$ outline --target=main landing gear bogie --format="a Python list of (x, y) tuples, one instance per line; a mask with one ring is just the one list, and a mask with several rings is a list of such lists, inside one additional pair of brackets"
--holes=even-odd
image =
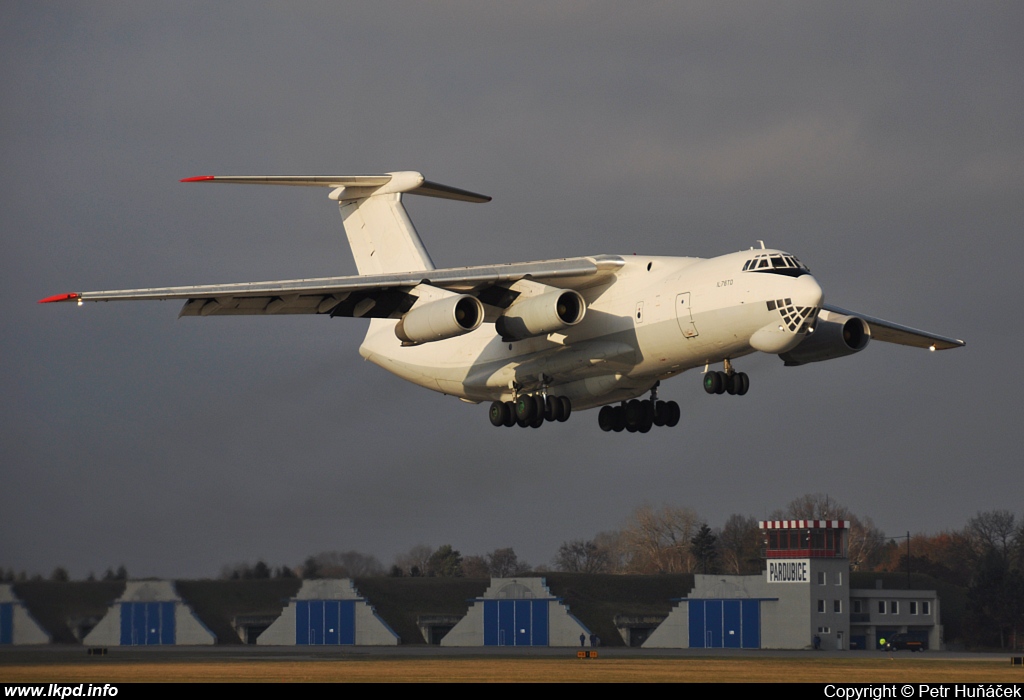
[(645, 400), (635, 399), (621, 403), (617, 406), (607, 405), (601, 408), (598, 417), (599, 427), (606, 432), (622, 432), (620, 431), (647, 433), (654, 427), (673, 427), (678, 424), (680, 417), (680, 410), (678, 404), (673, 401), (660, 401), (655, 399)]
[(522, 394), (517, 397), (515, 401), (493, 401), (489, 409), (489, 418), (492, 425), (496, 427), (502, 426), (509, 427), (515, 426), (538, 428), (545, 422), (565, 422), (571, 414), (572, 408), (571, 401), (567, 397), (550, 395), (534, 395)]

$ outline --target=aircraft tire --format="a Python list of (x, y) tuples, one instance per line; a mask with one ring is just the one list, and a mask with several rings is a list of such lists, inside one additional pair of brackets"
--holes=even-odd
[(678, 405), (675, 401), (666, 402), (666, 418), (664, 424), (667, 427), (674, 427), (678, 424), (680, 417), (680, 409)]
[(507, 407), (502, 401), (495, 401), (490, 405), (489, 412), (489, 418), (492, 425), (496, 427), (505, 425), (507, 418)]
[(627, 427), (637, 428), (641, 422), (642, 410), (642, 403), (636, 399), (632, 399), (625, 404), (625, 412)]
[(625, 410), (622, 405), (612, 407), (614, 424), (613, 425), (612, 430), (616, 432), (621, 432), (626, 427)]
[(562, 404), (560, 398), (552, 395), (548, 395), (546, 400), (545, 413), (545, 420), (552, 422), (559, 420), (562, 413)]
[(703, 377), (703, 386), (707, 394), (716, 394), (721, 392), (719, 391), (721, 380), (717, 372), (706, 372)]
[(653, 402), (653, 425), (659, 427), (664, 426), (667, 413), (666, 402), (662, 401)]
[(529, 424), (531, 428), (539, 428), (544, 424), (545, 420), (544, 413), (538, 412), (530, 424)]
[(738, 374), (729, 375), (727, 374), (724, 382), (726, 391), (729, 395), (733, 395), (737, 394), (743, 380), (739, 379)]
[(565, 396), (560, 396), (558, 398), (562, 406), (561, 414), (557, 421), (564, 422), (568, 420), (572, 411), (572, 404), (570, 399)]
[(716, 390), (716, 394), (720, 395), (725, 393), (729, 381), (729, 377), (724, 371), (718, 371), (717, 374), (719, 378), (718, 386)]
[(503, 425), (506, 427), (512, 427), (517, 424), (515, 412), (515, 402), (509, 401), (505, 402), (506, 412), (506, 418)]
[(598, 417), (599, 428), (606, 433), (614, 429), (614, 407), (607, 405), (601, 408)]
[(741, 387), (736, 391), (737, 395), (745, 395), (749, 388), (749, 376), (745, 373), (740, 373), (735, 375), (741, 379)]
[(651, 401), (640, 401), (640, 408), (639, 419), (637, 425), (638, 432), (645, 433), (650, 431), (654, 424), (654, 410)]
[(517, 421), (521, 425), (531, 423), (536, 413), (536, 402), (532, 396), (526, 395), (520, 395), (517, 399), (515, 405), (515, 410)]

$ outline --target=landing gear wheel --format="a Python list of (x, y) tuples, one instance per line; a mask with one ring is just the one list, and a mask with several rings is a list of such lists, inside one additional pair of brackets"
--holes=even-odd
[(627, 428), (632, 432), (640, 425), (642, 417), (642, 402), (636, 399), (625, 402), (625, 412)]
[(542, 426), (545, 421), (544, 414), (538, 412), (531, 423), (528, 425), (532, 428), (538, 428)]
[(716, 394), (721, 394), (725, 393), (729, 379), (729, 377), (724, 371), (718, 371), (717, 374), (719, 378), (719, 382)]
[(512, 427), (516, 425), (515, 402), (509, 401), (504, 404), (506, 408), (506, 417), (503, 425), (506, 427)]
[(731, 375), (726, 375), (726, 379), (725, 384), (727, 393), (731, 395), (737, 394), (739, 388), (742, 384), (742, 380), (738, 379), (738, 374)]
[(653, 426), (654, 416), (654, 409), (651, 401), (640, 401), (640, 410), (639, 421), (637, 426), (637, 430), (642, 433), (646, 433), (650, 431)]
[(654, 410), (653, 425), (660, 427), (665, 425), (665, 421), (667, 414), (667, 404), (663, 401), (656, 401), (654, 404)]
[(678, 424), (680, 417), (680, 409), (678, 405), (675, 401), (666, 402), (666, 417), (664, 423), (665, 427), (674, 427)]
[(599, 426), (603, 432), (608, 432), (614, 429), (615, 422), (614, 415), (614, 407), (606, 405), (602, 407), (599, 413), (598, 418)]
[(495, 401), (490, 405), (489, 412), (489, 418), (492, 425), (496, 427), (503, 426), (507, 419), (507, 407), (502, 401)]
[(718, 372), (709, 372), (704, 373), (703, 382), (704, 391), (709, 394), (721, 394), (722, 385), (721, 377)]
[(739, 373), (734, 375), (734, 379), (740, 379), (740, 385), (736, 392), (736, 394), (741, 396), (746, 394), (749, 388), (749, 376), (745, 373)]
[(613, 419), (614, 417), (613, 431), (620, 432), (625, 429), (626, 425), (625, 410), (622, 405), (613, 407)]
[(570, 400), (568, 397), (562, 396), (561, 397), (557, 397), (560, 401), (562, 405), (561, 415), (558, 419), (559, 422), (565, 422), (570, 417), (572, 410), (572, 405)]
[(562, 404), (559, 397), (551, 395), (548, 395), (545, 404), (545, 411), (544, 416), (546, 421), (553, 422), (559, 420), (562, 413)]
[(515, 406), (515, 413), (517, 422), (521, 427), (531, 423), (536, 414), (536, 403), (532, 396), (525, 395), (521, 395), (516, 399)]

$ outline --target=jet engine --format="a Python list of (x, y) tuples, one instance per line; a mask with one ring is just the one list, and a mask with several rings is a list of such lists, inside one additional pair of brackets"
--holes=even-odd
[(455, 295), (428, 303), (413, 308), (404, 315), (395, 327), (395, 335), (406, 344), (416, 344), (441, 340), (461, 335), (477, 329), (482, 323), (484, 316), (483, 306), (479, 300), (469, 295)]
[(526, 298), (513, 304), (495, 322), (495, 326), (504, 341), (511, 341), (544, 335), (578, 324), (583, 319), (586, 309), (586, 302), (580, 294), (573, 290), (557, 290)]
[(871, 336), (869, 324), (859, 317), (829, 313), (827, 319), (819, 317), (812, 333), (808, 334), (795, 348), (778, 356), (784, 360), (786, 367), (838, 358), (856, 353), (866, 348)]

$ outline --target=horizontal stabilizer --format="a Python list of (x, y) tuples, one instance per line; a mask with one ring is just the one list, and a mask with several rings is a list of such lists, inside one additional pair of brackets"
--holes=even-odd
[(344, 188), (357, 188), (358, 196), (366, 197), (378, 194), (407, 193), (477, 203), (490, 202), (492, 197), (425, 180), (421, 173), (413, 171), (401, 171), (376, 175), (320, 175), (264, 176), (201, 176), (182, 179), (181, 182), (214, 182), (236, 184), (250, 184)]

